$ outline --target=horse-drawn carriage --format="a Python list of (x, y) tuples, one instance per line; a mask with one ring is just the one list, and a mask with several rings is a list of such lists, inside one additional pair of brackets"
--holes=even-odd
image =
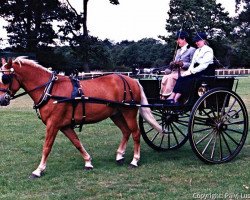
[(216, 77), (202, 77), (197, 80), (194, 88), (190, 88), (189, 96), (184, 97), (182, 105), (164, 105), (164, 100), (159, 99), (160, 87), (160, 79), (145, 79), (140, 80), (150, 104), (153, 115), (162, 126), (165, 131), (161, 134), (156, 131), (140, 116), (139, 123), (142, 136), (146, 143), (155, 150), (162, 151), (177, 149), (184, 145), (188, 140), (195, 154), (203, 161), (207, 163), (223, 163), (232, 160), (241, 150), (245, 142), (248, 132), (248, 114), (243, 101), (236, 92), (239, 80), (232, 76)]
[[(34, 108), (38, 109), (42, 121), (46, 126), (46, 132), (41, 161), (37, 169), (32, 172), (32, 178), (40, 177), (45, 170), (48, 157), (59, 129), (67, 137), (80, 152), (85, 162), (85, 169), (93, 169), (91, 157), (81, 143), (74, 129), (78, 125), (97, 122), (109, 118), (117, 125), (123, 134), (122, 139), (116, 153), (116, 163), (123, 163), (128, 140), (131, 134), (134, 142), (134, 153), (131, 165), (136, 168), (140, 157), (140, 131), (138, 127), (137, 118), (138, 108), (140, 111), (139, 124), (142, 136), (148, 145), (154, 149), (161, 151), (180, 148), (189, 139), (192, 148), (197, 156), (202, 160), (209, 163), (222, 163), (232, 160), (242, 149), (248, 133), (248, 114), (243, 101), (236, 93), (238, 80), (232, 77), (221, 78), (217, 77), (202, 77), (190, 91), (190, 95), (186, 97), (181, 105), (169, 105), (159, 98), (160, 80), (142, 80), (138, 81), (126, 76), (118, 74), (111, 74), (85, 80), (77, 80), (73, 77), (62, 76), (48, 70), (34, 61), (21, 57), (6, 62), (3, 58), (0, 79), (0, 106), (8, 105), (10, 100), (28, 94), (34, 102)], [(16, 94), (20, 88), (24, 89), (23, 93)], [(236, 80), (235, 91), (233, 91), (233, 85)]]

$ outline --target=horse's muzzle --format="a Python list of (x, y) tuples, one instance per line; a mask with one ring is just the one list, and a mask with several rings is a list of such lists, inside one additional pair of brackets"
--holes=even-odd
[(0, 106), (6, 106), (10, 104), (11, 96), (7, 93), (6, 93), (0, 96)]

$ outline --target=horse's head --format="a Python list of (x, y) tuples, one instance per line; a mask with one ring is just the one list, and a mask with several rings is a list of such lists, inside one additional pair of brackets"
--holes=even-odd
[(14, 75), (14, 71), (12, 65), (12, 59), (9, 59), (7, 63), (3, 57), (2, 60), (2, 66), (0, 69), (0, 106), (5, 106), (9, 105), (10, 101), (11, 98), (20, 87), (20, 86), (19, 82), (15, 79)]

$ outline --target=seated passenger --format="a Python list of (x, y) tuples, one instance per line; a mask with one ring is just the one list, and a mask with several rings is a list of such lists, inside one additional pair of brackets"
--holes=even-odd
[(188, 95), (190, 92), (190, 88), (193, 88), (195, 79), (202, 76), (203, 75), (211, 76), (215, 75), (215, 70), (213, 66), (213, 58), (214, 56), (212, 48), (208, 47), (206, 42), (207, 36), (205, 33), (201, 32), (197, 33), (193, 40), (196, 44), (198, 48), (195, 52), (190, 66), (188, 70), (183, 73), (182, 73), (181, 77), (178, 78), (172, 94), (168, 97), (167, 102), (168, 103), (174, 103), (178, 102), (180, 97), (183, 95)]
[(161, 84), (161, 89), (160, 94), (162, 98), (163, 99), (169, 96), (172, 92), (176, 82), (177, 78), (188, 69), (191, 63), (192, 58), (195, 51), (195, 48), (190, 46), (187, 41), (189, 36), (187, 32), (183, 31), (179, 32), (177, 32), (176, 38), (178, 46), (180, 47), (177, 51), (174, 59), (175, 60), (170, 63), (169, 68), (167, 68), (165, 72), (169, 74), (163, 76)]

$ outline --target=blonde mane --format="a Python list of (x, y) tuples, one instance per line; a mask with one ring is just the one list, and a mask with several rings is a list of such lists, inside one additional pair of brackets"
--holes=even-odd
[(24, 65), (29, 65), (33, 67), (39, 68), (45, 71), (48, 71), (48, 69), (39, 64), (37, 63), (39, 62), (32, 60), (26, 58), (28, 57), (24, 56), (20, 56), (16, 58), (13, 62), (13, 63), (17, 63), (20, 67), (20, 68)]

